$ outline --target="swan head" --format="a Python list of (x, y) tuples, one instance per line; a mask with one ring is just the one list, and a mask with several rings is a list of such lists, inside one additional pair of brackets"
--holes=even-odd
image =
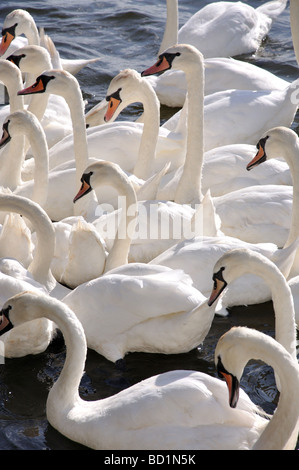
[(234, 280), (239, 278), (240, 276), (249, 272), (254, 272), (258, 275), (262, 273), (266, 266), (271, 265), (270, 269), (273, 267), (273, 263), (260, 253), (244, 248), (237, 248), (226, 252), (216, 263), (213, 270), (213, 277), (212, 277), (214, 284), (210, 297), (208, 301), (208, 305), (211, 306), (219, 297), (228, 285), (232, 283)]
[(229, 403), (232, 408), (236, 408), (239, 397), (240, 382), (245, 366), (249, 360), (248, 356), (248, 352), (246, 348), (244, 348), (244, 341), (246, 341), (249, 335), (252, 330), (245, 327), (233, 327), (220, 338), (216, 346), (214, 358), (218, 374), (220, 378), (225, 379), (229, 392)]
[(7, 60), (15, 64), (22, 72), (27, 73), (31, 73), (37, 75), (44, 71), (51, 68), (51, 59), (49, 54), (47, 50), (43, 47), (35, 45), (29, 45), (18, 49), (15, 53), (11, 54), (6, 60)]
[(151, 75), (171, 69), (183, 70), (185, 71), (193, 67), (198, 60), (203, 64), (203, 57), (201, 53), (198, 49), (191, 45), (187, 44), (179, 44), (169, 48), (161, 54), (160, 54), (157, 62), (152, 66), (142, 72), (141, 77)]
[(25, 110), (26, 111), (17, 111), (11, 114), (4, 120), (2, 128), (2, 136), (0, 140), (0, 149), (9, 143), (11, 139), (18, 135), (25, 135), (30, 136), (35, 127), (39, 132), (43, 132), (38, 120), (34, 114), (29, 111)]
[(149, 95), (153, 96), (157, 103), (157, 106), (160, 106), (155, 92), (151, 89), (151, 85), (146, 80), (141, 77), (140, 73), (133, 69), (125, 69), (112, 79), (109, 85), (106, 96), (106, 100), (108, 103), (108, 108), (104, 118), (106, 122), (110, 121), (112, 117), (115, 119), (123, 109), (132, 103), (137, 102), (144, 103), (144, 99)]
[(3, 55), (7, 50), (11, 43), (16, 37), (21, 35), (27, 31), (29, 24), (34, 24), (33, 17), (25, 10), (20, 9), (16, 9), (9, 13), (6, 17), (3, 24), (2, 33), (2, 40), (0, 46), (0, 55)]
[(289, 149), (294, 148), (298, 148), (298, 137), (296, 133), (291, 129), (281, 126), (269, 130), (263, 135), (257, 144), (257, 152), (253, 159), (249, 162), (246, 168), (249, 171), (256, 166), (272, 158), (278, 158), (282, 157), (288, 160)]
[(84, 172), (81, 178), (81, 187), (76, 195), (73, 200), (74, 203), (79, 199), (84, 196), (97, 187), (101, 185), (109, 185), (114, 187), (120, 191), (123, 185), (133, 188), (132, 184), (127, 176), (118, 164), (112, 162), (106, 161), (98, 161), (88, 166)]
[(11, 329), (28, 321), (30, 321), (43, 316), (41, 313), (37, 313), (33, 303), (32, 298), (34, 301), (36, 297), (42, 295), (35, 292), (25, 291), (14, 296), (9, 299), (4, 303), (0, 312), (0, 337), (5, 333)]
[(79, 90), (79, 85), (76, 78), (68, 72), (63, 70), (47, 70), (37, 77), (35, 83), (27, 88), (18, 91), (17, 95), (25, 95), (41, 93), (56, 94), (64, 97), (67, 96), (72, 96), (74, 89)]

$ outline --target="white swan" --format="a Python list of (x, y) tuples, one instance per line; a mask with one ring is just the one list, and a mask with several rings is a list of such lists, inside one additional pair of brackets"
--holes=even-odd
[[(64, 99), (58, 95), (53, 95), (44, 94), (40, 95), (32, 95), (28, 107), (29, 111), (35, 114), (42, 124), (47, 138), (48, 147), (51, 148), (53, 145), (72, 132), (72, 125), (69, 108)], [(17, 50), (14, 54), (10, 55), (7, 59), (19, 67), (22, 73), (30, 73), (33, 77), (37, 77), (45, 70), (55, 68), (51, 60), (49, 52), (43, 47), (34, 45), (25, 46)], [(16, 89), (16, 92), (23, 88), (23, 86)]]
[[(204, 147), (206, 151), (224, 145), (238, 143), (255, 144), (261, 133), (272, 126), (283, 125), (288, 127), (292, 124), (297, 108), (297, 103), (291, 98), (298, 88), (299, 80), (297, 79), (282, 90), (255, 91), (251, 90), (224, 90), (204, 97), (204, 115), (205, 119), (204, 130)], [(163, 60), (164, 54), (161, 54), (157, 63), (142, 73), (143, 76), (149, 75), (166, 70), (179, 68), (175, 66), (176, 61), (170, 62)], [(185, 119), (188, 111), (186, 109), (182, 117), (182, 109), (161, 126), (173, 131), (178, 126), (182, 127), (181, 118)], [(165, 51), (166, 54), (178, 50), (173, 46)], [(197, 81), (193, 77), (193, 85), (195, 91)], [(190, 100), (186, 100), (183, 109), (188, 105)], [(197, 50), (188, 44), (189, 50)], [(189, 67), (192, 72), (192, 61), (190, 60)], [(196, 97), (195, 92), (191, 93)], [(193, 71), (196, 78), (195, 70)]]
[[(276, 128), (270, 129), (262, 136), (257, 145), (258, 151), (257, 149), (256, 155), (247, 165), (247, 170), (252, 170), (252, 168), (267, 160), (278, 158), (283, 158), (287, 163), (290, 168), (293, 183), (292, 190), (293, 194), (292, 209), (292, 215), (289, 233), (285, 245), (286, 247), (291, 245), (297, 238), (299, 231), (297, 208), (299, 207), (299, 187), (298, 183), (299, 167), (298, 163), (299, 141), (297, 134), (293, 130), (283, 127), (278, 127)], [(289, 278), (299, 274), (299, 258), (297, 254), (292, 267), (292, 269), (289, 274)]]
[[(113, 248), (115, 252), (108, 255), (113, 257), (110, 263), (110, 270), (102, 277), (81, 285), (67, 295), (63, 300), (76, 314), (83, 326), (89, 346), (110, 360), (117, 362), (129, 351), (143, 351), (172, 352), (179, 351), (182, 344), (186, 344), (185, 339), (186, 331), (182, 329), (179, 333), (183, 312), (179, 314), (177, 308), (173, 311), (171, 305), (167, 305), (167, 310), (163, 299), (166, 292), (172, 297), (170, 279), (176, 272), (163, 272), (163, 278), (156, 265), (134, 263), (129, 265), (119, 264), (119, 259), (127, 253), (130, 241), (128, 237), (122, 240), (118, 239)], [(278, 269), (263, 256), (242, 250), (241, 254), (234, 255), (237, 259), (237, 263), (242, 260), (239, 272), (235, 270), (229, 279), (230, 283), (233, 279), (248, 273), (252, 273), (256, 276), (262, 276), (264, 283), (259, 280), (257, 287), (253, 284), (250, 294), (256, 299), (260, 295), (265, 295), (265, 291), (272, 292), (273, 301), (277, 307), (277, 333), (279, 340), (295, 355), (295, 334), (294, 311), (290, 291), (283, 276)], [(176, 336), (175, 350), (168, 332), (165, 336), (165, 326), (173, 332), (179, 327)], [(106, 292), (109, 298), (114, 297), (114, 289), (118, 292), (116, 305), (107, 305)], [(149, 308), (149, 303), (146, 299), (152, 297), (155, 289), (159, 290), (161, 297), (154, 300)], [(276, 296), (278, 292), (280, 296), (284, 289), (289, 296), (285, 295), (285, 304), (281, 304)], [(196, 332), (202, 332), (201, 341), (205, 337), (201, 328), (195, 327)], [(138, 300), (141, 295), (144, 308), (141, 309)], [(205, 310), (205, 304), (202, 300), (200, 310)], [(138, 305), (139, 315), (135, 310), (134, 305)], [(283, 310), (288, 307), (288, 318)], [(282, 289), (278, 289), (278, 283), (283, 283)], [(208, 323), (211, 317), (205, 313)], [(198, 309), (196, 317), (202, 316)], [(237, 285), (238, 292), (238, 284), (242, 286), (242, 278)], [(127, 290), (123, 299), (123, 289)], [(122, 306), (120, 313), (119, 306), (120, 301)], [(87, 187), (85, 180), (82, 187)], [(164, 266), (160, 265), (160, 269), (165, 270)], [(113, 264), (118, 267), (112, 270)], [(205, 269), (206, 277), (209, 272)], [(244, 287), (240, 294), (244, 293)]]
[[(221, 220), (221, 229), (224, 234), (240, 238), (250, 243), (265, 242), (272, 242), (282, 247), (286, 240), (290, 226), (292, 195), (292, 187), (279, 185), (266, 185), (267, 191), (261, 186), (250, 186), (213, 198), (215, 209)], [(189, 203), (197, 195), (201, 185), (203, 158), (203, 106), (202, 101), (204, 93), (198, 93), (198, 86), (196, 78), (199, 73), (203, 74), (203, 57), (194, 47), (187, 45), (177, 45), (167, 50), (155, 65), (144, 72), (145, 75), (157, 72), (171, 67), (185, 70), (188, 83), (188, 111), (192, 117), (192, 132), (187, 134), (187, 152), (182, 174), (177, 186), (174, 201)], [(197, 130), (198, 138), (194, 138)]]
[[(181, 239), (201, 234), (212, 236), (217, 235), (219, 231), (216, 217), (208, 193), (203, 199), (202, 203), (194, 208), (189, 205), (181, 205), (169, 201), (149, 200), (137, 202), (137, 197), (133, 186), (129, 179), (119, 166), (111, 162), (102, 161), (89, 165), (82, 176), (82, 185), (78, 193), (74, 198), (74, 202), (83, 197), (92, 190), (97, 189), (100, 194), (101, 186), (112, 185), (119, 193), (119, 206), (117, 211), (110, 212), (95, 219), (92, 223), (105, 240), (109, 253), (109, 260), (112, 256), (114, 261), (107, 264), (105, 272), (113, 267), (129, 262), (147, 262)], [(111, 255), (115, 250), (115, 255)]]
[(276, 1), (268, 1), (256, 9), (242, 2), (219, 1), (208, 4), (192, 16), (180, 29), (178, 33), (178, 42), (190, 44), (196, 47), (203, 53), (205, 57), (228, 57), (255, 52), (261, 44), (262, 39), (266, 36), (270, 29), (273, 21), (284, 11), (287, 5), (287, 0), (280, 0)]
[[(266, 70), (247, 62), (234, 59), (231, 57), (219, 57), (215, 56), (211, 58), (205, 58), (205, 95), (228, 89), (259, 90), (284, 89), (289, 83)], [(147, 77), (154, 89), (161, 103), (173, 107), (182, 107), (184, 103), (186, 95), (186, 82), (184, 72), (176, 70), (170, 70), (159, 76), (151, 76)], [(163, 39), (159, 50), (159, 54), (163, 53), (168, 48), (178, 43), (178, 0), (166, 0), (167, 10), (166, 24)]]
[[(2, 40), (0, 46), (0, 55), (3, 56), (7, 51), (12, 42), (21, 35), (24, 34), (27, 40), (27, 44), (32, 45), (40, 45), (40, 37), (33, 17), (26, 10), (20, 9), (16, 9), (9, 13), (4, 20), (2, 30)], [(77, 73), (85, 66), (95, 61), (99, 60), (99, 58), (85, 59), (65, 59), (61, 58), (61, 61), (63, 68), (73, 74)], [(22, 41), (22, 45), (18, 44), (17, 48), (27, 45)], [(9, 54), (15, 51), (10, 47)]]
[[(25, 292), (8, 300), (1, 311), (2, 325), (21, 327), (25, 321), (45, 315), (58, 325), (63, 334), (66, 344), (66, 360), (61, 374), (49, 393), (46, 410), (48, 420), (53, 427), (72, 440), (94, 449), (208, 449), (246, 449), (257, 448), (291, 449), (295, 448), (298, 429), (298, 407), (296, 390), (299, 384), (298, 367), (283, 347), (272, 338), (256, 331), (241, 327), (230, 330), (220, 341), (216, 350), (215, 360), (220, 374), (225, 377), (237, 376), (232, 382), (234, 389), (230, 391), (230, 405), (227, 399), (227, 390), (224, 382), (201, 372), (176, 370), (151, 377), (105, 399), (87, 402), (81, 399), (78, 390), (84, 370), (87, 348), (84, 331), (79, 321), (70, 309), (59, 301), (29, 292)], [(246, 363), (252, 357), (270, 364), (278, 373), (283, 385), (276, 412), (270, 422), (253, 403), (241, 388), (238, 400), (237, 395), (241, 376)], [(233, 349), (234, 355), (228, 354)]]
[(174, 270), (161, 266), (156, 266), (139, 263), (133, 263), (110, 271), (98, 278), (80, 285), (63, 298), (63, 302), (73, 310), (83, 326), (89, 347), (116, 364), (122, 363), (126, 353), (136, 351), (164, 353), (177, 353), (191, 350), (203, 341), (210, 328), (211, 323), (214, 316), (214, 309), (209, 311), (207, 307), (207, 299), (196, 289), (192, 285), (191, 279), (180, 270)]
[[(254, 151), (254, 147), (250, 145), (235, 144), (230, 146), (224, 146), (205, 153), (204, 158), (202, 185), (204, 195), (209, 189), (212, 195), (220, 195), (227, 192), (254, 184), (291, 184), (291, 178), (289, 170), (285, 162), (275, 161), (275, 165), (269, 164), (256, 179), (248, 177), (246, 166)], [(148, 84), (144, 85), (144, 79), (135, 70), (127, 69), (118, 74), (110, 83), (107, 97), (109, 108), (105, 117), (107, 121), (114, 117), (125, 107), (134, 102), (148, 102), (152, 97), (152, 93)], [(195, 101), (191, 99), (191, 107), (188, 114), (187, 131), (188, 139), (186, 160), (197, 161), (202, 148), (199, 130), (202, 126), (203, 114), (200, 107), (192, 107)], [(162, 178), (157, 198), (163, 200), (175, 200), (176, 192), (184, 167), (182, 164), (177, 170), (171, 170)], [(138, 160), (134, 172), (137, 168), (152, 168), (155, 154), (155, 141), (144, 133), (142, 140)], [(151, 118), (147, 114), (149, 109), (144, 108), (145, 127)], [(172, 159), (172, 152), (169, 148), (169, 159)], [(153, 105), (151, 117), (156, 109)], [(193, 148), (190, 144), (191, 139), (194, 143)], [(200, 83), (197, 84), (198, 90), (200, 89)], [(199, 200), (203, 195), (199, 194)], [(198, 83), (200, 78), (196, 77)], [(191, 171), (196, 171), (194, 167)]]

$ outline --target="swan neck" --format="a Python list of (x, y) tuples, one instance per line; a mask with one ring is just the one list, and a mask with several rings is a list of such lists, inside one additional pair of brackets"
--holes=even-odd
[[(63, 335), (66, 347), (66, 356), (64, 365), (59, 377), (50, 391), (47, 402), (47, 412), (51, 416), (57, 416), (58, 410), (70, 408), (79, 400), (79, 386), (84, 370), (87, 349), (85, 336), (82, 326), (71, 310), (63, 303), (51, 298), (45, 304), (46, 316), (57, 325)], [(52, 308), (46, 306), (54, 304)]]
[(84, 111), (84, 104), (79, 84), (76, 79), (72, 76), (65, 87), (63, 93), (59, 92), (58, 94), (64, 98), (69, 108), (72, 123), (73, 135), (74, 157), (75, 157), (76, 171), (77, 186), (80, 187), (80, 182), (82, 175), (88, 164), (88, 149)]
[(167, 0), (167, 12), (166, 23), (163, 38), (160, 47), (159, 51), (159, 55), (167, 49), (172, 46), (178, 43), (178, 28), (179, 24), (178, 17), (178, 0)]
[(54, 254), (55, 242), (55, 232), (51, 222), (45, 211), (41, 209), (39, 205), (28, 199), (21, 197), (16, 198), (16, 196), (10, 197), (9, 196), (0, 199), (0, 207), (2, 206), (4, 210), (18, 213), (29, 219), (36, 234), (37, 239), (34, 256), (32, 261), (28, 268), (34, 279), (44, 285), (50, 291), (53, 287), (53, 277), (50, 268), (51, 262)]
[(23, 32), (27, 39), (29, 45), (40, 45), (40, 38), (36, 24), (33, 18), (32, 17), (30, 21), (29, 18), (24, 28), (24, 30)]
[(8, 188), (14, 191), (22, 182), (21, 174), (22, 166), (24, 160), (25, 154), (26, 139), (24, 135), (18, 135), (10, 140), (7, 148), (1, 156), (1, 170), (0, 185)]
[(298, 432), (298, 409), (299, 405), (298, 398), (299, 374), (297, 361), (294, 361), (284, 349), (272, 348), (266, 348), (267, 344), (264, 340), (260, 345), (255, 345), (255, 349), (253, 358), (262, 360), (273, 368), (275, 373), (280, 379), (281, 386), (279, 402), (276, 410), (271, 420), (251, 450), (273, 450), (294, 449), (297, 440)]
[(35, 163), (34, 168), (34, 186), (32, 199), (36, 202), (42, 207), (45, 205), (47, 199), (48, 193), (48, 184), (49, 162), (49, 158), (48, 147), (45, 134), (43, 129), (41, 125), (37, 122), (32, 126), (30, 131), (29, 138)]
[(296, 335), (295, 312), (292, 294), (290, 288), (283, 275), (274, 263), (265, 260), (263, 263), (251, 263), (249, 259), (246, 263), (242, 263), (242, 268), (238, 270), (237, 278), (241, 275), (253, 273), (263, 279), (270, 290), (274, 308), (275, 320), (275, 338), (290, 354), (296, 361)]
[(105, 264), (105, 272), (107, 272), (114, 268), (128, 263), (128, 258), (131, 242), (136, 228), (138, 213), (138, 206), (136, 194), (133, 187), (131, 185), (125, 178), (121, 178), (121, 180), (114, 186), (118, 191), (121, 198), (121, 213), (118, 228), (112, 248), (110, 251)]
[(144, 78), (140, 83), (140, 91), (142, 94), (142, 99), (144, 111), (143, 116), (143, 130), (139, 148), (137, 161), (134, 168), (134, 174), (139, 178), (146, 180), (153, 175), (154, 164), (156, 153), (156, 148), (158, 141), (160, 122), (160, 107), (158, 99), (154, 91)]
[(299, 144), (297, 139), (296, 145), (292, 146), (285, 146), (284, 151), (284, 157), (289, 167), (292, 176), (293, 186), (293, 197), (292, 212), (290, 229), (289, 233), (288, 238), (284, 246), (287, 247), (293, 243), (297, 239), (299, 235), (299, 165), (298, 161), (299, 151)]
[(180, 203), (199, 203), (203, 200), (202, 189), (202, 172), (204, 149), (204, 134), (203, 130), (204, 116), (203, 112), (204, 106), (204, 70), (203, 61), (200, 56), (198, 60), (193, 62), (192, 67), (185, 70), (187, 85), (187, 104), (188, 108), (187, 127), (187, 141), (186, 156), (182, 175), (177, 188), (175, 198), (175, 202)]

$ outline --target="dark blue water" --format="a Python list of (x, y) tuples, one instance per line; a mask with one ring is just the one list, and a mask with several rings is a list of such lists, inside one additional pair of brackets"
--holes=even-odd
[[(34, 17), (38, 26), (43, 26), (54, 41), (63, 58), (79, 58), (101, 57), (100, 61), (85, 68), (77, 76), (85, 97), (88, 101), (87, 110), (103, 98), (110, 80), (122, 69), (129, 67), (141, 72), (155, 60), (164, 29), (166, 10), (165, 0), (124, 0), (110, 1), (72, 0), (49, 0), (30, 2), (20, 0), (16, 3), (8, 0), (0, 3), (0, 22), (1, 26), (7, 13), (16, 8), (26, 8)], [(49, 425), (45, 413), (45, 405), (49, 389), (57, 378), (64, 363), (65, 353), (63, 339), (57, 338), (44, 354), (16, 359), (6, 359), (5, 364), (0, 366), (0, 449), (59, 450), (83, 449), (83, 447), (67, 439)], [(151, 375), (175, 369), (194, 369), (215, 375), (214, 360), (214, 347), (220, 335), (234, 325), (243, 325), (259, 329), (274, 336), (274, 320), (272, 306), (270, 302), (257, 307), (233, 308), (228, 318), (215, 318), (211, 330), (202, 347), (183, 355), (129, 354), (126, 359), (127, 369), (121, 373), (109, 362), (92, 351), (88, 352), (86, 371), (80, 387), (81, 396), (87, 400), (95, 400), (109, 396)], [(297, 79), (298, 71), (293, 49), (289, 21), (288, 8), (273, 26), (258, 53), (253, 56), (242, 57), (290, 81)], [(253, 400), (269, 412), (274, 412), (278, 397), (272, 370), (263, 364), (249, 363), (245, 370), (242, 385)], [(179, 0), (180, 24), (184, 23), (189, 17), (208, 2), (201, 0)], [(137, 104), (122, 112), (121, 119), (134, 119), (140, 110)], [(162, 107), (162, 118), (171, 115), (172, 110)], [(252, 0), (245, 3), (257, 6), (264, 2)], [(297, 130), (299, 120), (297, 116), (292, 127)]]

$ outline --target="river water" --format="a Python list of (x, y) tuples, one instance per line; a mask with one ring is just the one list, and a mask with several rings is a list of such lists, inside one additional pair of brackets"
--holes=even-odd
[[(77, 76), (87, 102), (87, 110), (103, 98), (110, 80), (123, 68), (134, 68), (140, 72), (152, 64), (155, 59), (163, 33), (166, 13), (165, 0), (108, 0), (104, 1), (82, 0), (46, 0), (30, 2), (20, 0), (16, 3), (10, 0), (5, 0), (0, 3), (0, 25), (7, 14), (15, 8), (26, 8), (33, 16), (38, 26), (44, 26), (63, 58), (81, 58), (100, 57), (99, 61), (83, 69)], [(36, 450), (73, 450), (86, 448), (67, 439), (49, 425), (44, 412), (48, 391), (59, 374), (64, 362), (65, 353), (63, 339), (57, 338), (44, 354), (16, 359), (6, 359), (4, 364), (0, 366), (0, 450), (13, 450), (19, 449)], [(134, 353), (126, 357), (127, 368), (123, 373), (115, 369), (114, 365), (92, 351), (88, 352), (85, 374), (80, 387), (81, 396), (87, 400), (95, 400), (109, 396), (147, 377), (173, 369), (193, 369), (216, 375), (213, 356), (215, 345), (220, 335), (234, 325), (243, 325), (259, 329), (274, 337), (274, 319), (272, 305), (269, 301), (263, 305), (232, 309), (228, 318), (216, 317), (209, 333), (202, 347), (182, 355), (165, 355)], [(298, 70), (292, 44), (288, 8), (276, 22), (256, 55), (241, 58), (265, 68), (290, 81), (297, 78)], [(278, 396), (272, 370), (264, 364), (250, 362), (246, 368), (241, 384), (253, 400), (268, 412), (273, 412), (277, 404)], [(209, 2), (201, 0), (179, 0), (180, 25), (199, 9)], [(123, 112), (119, 119), (135, 119), (141, 108), (135, 104)], [(163, 120), (175, 111), (162, 106), (161, 115)], [(252, 0), (245, 2), (255, 7), (260, 5), (263, 1)], [(297, 131), (299, 121), (297, 115), (292, 126)]]

